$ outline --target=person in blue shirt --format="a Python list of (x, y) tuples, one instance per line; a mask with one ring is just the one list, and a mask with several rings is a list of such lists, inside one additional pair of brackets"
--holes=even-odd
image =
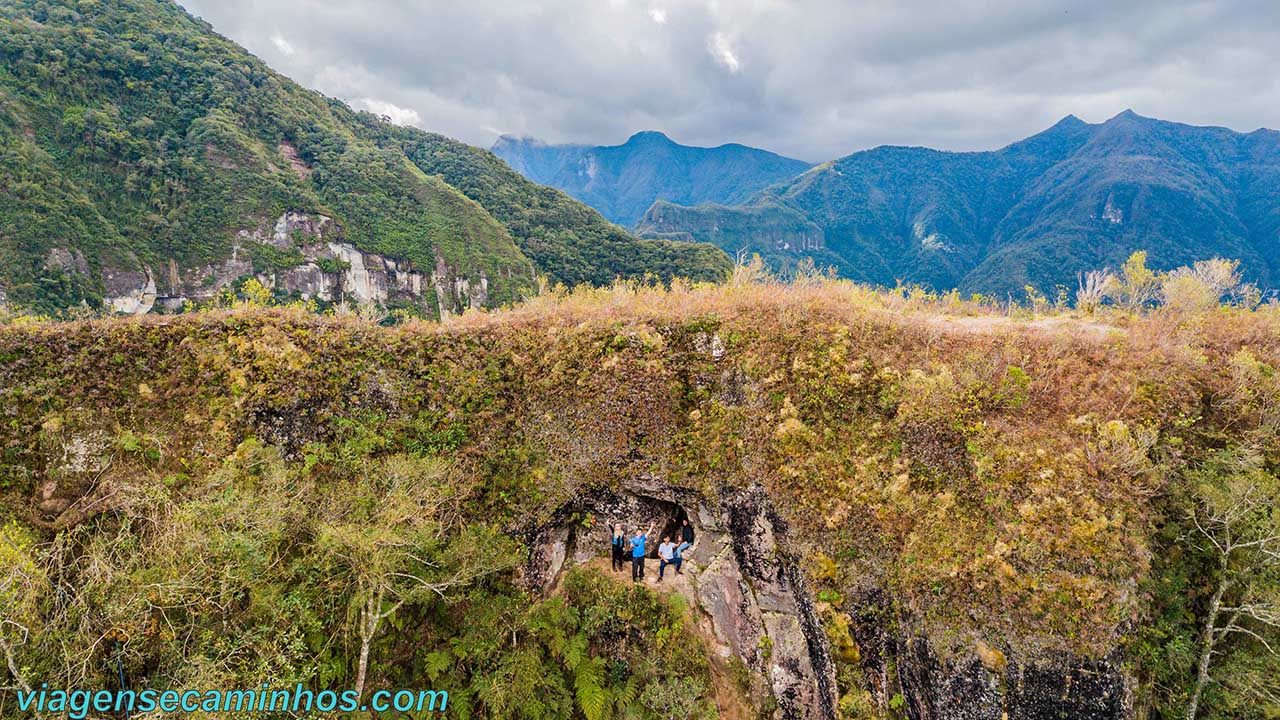
[(625, 563), (627, 539), (626, 539), (623, 527), (620, 523), (616, 523), (613, 527), (613, 531), (611, 541), (611, 553), (612, 567), (613, 571), (618, 572), (622, 571)]
[(643, 581), (644, 575), (645, 544), (649, 535), (652, 531), (655, 525), (651, 524), (646, 532), (642, 533), (638, 528), (636, 534), (631, 540), (633, 582)]

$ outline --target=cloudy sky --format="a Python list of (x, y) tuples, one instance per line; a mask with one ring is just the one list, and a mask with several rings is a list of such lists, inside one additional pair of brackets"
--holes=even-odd
[(487, 147), (502, 132), (552, 141), (616, 145), (637, 130), (658, 129), (687, 144), (710, 145), (739, 141), (818, 162), (879, 144), (916, 144), (951, 149), (989, 149), (1031, 134), (1070, 113), (1096, 123), (1128, 107), (1144, 115), (1244, 130), (1280, 126), (1280, 3), (1275, 0), (1059, 0), (388, 0), (179, 0), (187, 9), (300, 83), (395, 119)]

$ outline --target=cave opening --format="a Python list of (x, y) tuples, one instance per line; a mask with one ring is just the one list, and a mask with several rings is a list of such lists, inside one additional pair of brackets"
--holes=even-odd
[(670, 503), (674, 511), (667, 514), (665, 524), (661, 524), (661, 529), (657, 532), (652, 556), (656, 557), (657, 545), (665, 537), (670, 538), (672, 542), (679, 544), (682, 525), (683, 520), (689, 519), (691, 526), (693, 522), (684, 508), (680, 504)]

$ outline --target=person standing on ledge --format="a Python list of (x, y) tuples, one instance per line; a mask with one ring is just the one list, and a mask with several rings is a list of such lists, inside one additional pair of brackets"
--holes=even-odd
[(637, 528), (635, 536), (631, 539), (633, 582), (639, 582), (643, 580), (644, 576), (645, 542), (646, 544), (648, 534), (652, 532), (655, 525), (651, 524), (646, 532), (643, 533)]
[(613, 527), (613, 531), (611, 541), (611, 549), (612, 571), (619, 572), (623, 570), (625, 559), (625, 553), (627, 541), (621, 523), (616, 523)]
[(686, 517), (682, 522), (680, 539), (684, 543), (693, 544), (695, 535), (693, 528)]

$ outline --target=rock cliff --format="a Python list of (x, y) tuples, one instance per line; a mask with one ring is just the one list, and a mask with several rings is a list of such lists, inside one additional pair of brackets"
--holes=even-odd
[[(687, 519), (695, 531), (695, 542), (684, 566), (689, 585), (683, 588), (721, 659), (740, 662), (753, 673), (750, 692), (757, 707), (775, 701), (779, 720), (834, 720), (836, 697), (834, 670), (825, 636), (795, 560), (786, 554), (784, 526), (761, 488), (727, 494), (710, 503), (700, 500), (693, 491), (664, 484), (654, 478), (641, 478), (621, 491), (599, 490), (559, 509), (553, 523), (534, 530), (526, 576), (535, 586), (548, 587), (570, 566), (587, 563), (609, 547), (610, 528), (618, 521), (629, 529), (656, 525), (648, 556), (655, 558), (658, 537), (679, 535), (680, 521)], [(585, 517), (595, 521), (589, 527), (569, 520)], [(651, 579), (657, 572), (654, 559), (646, 571)]]
[[(342, 228), (328, 216), (289, 211), (253, 229), (239, 231), (229, 256), (219, 264), (181, 268), (171, 259), (161, 272), (131, 256), (134, 266), (105, 269), (106, 303), (118, 313), (138, 315), (158, 309), (174, 311), (188, 302), (206, 302), (250, 276), (283, 297), (330, 302), (372, 303), (405, 302), (419, 306), (427, 315), (452, 316), (472, 307), (481, 307), (489, 300), (489, 279), (483, 269), (468, 275), (437, 252), (435, 267), (420, 269), (408, 262), (360, 250), (343, 240)], [(50, 254), (50, 261), (75, 271), (77, 256), (70, 250), (58, 249)]]

